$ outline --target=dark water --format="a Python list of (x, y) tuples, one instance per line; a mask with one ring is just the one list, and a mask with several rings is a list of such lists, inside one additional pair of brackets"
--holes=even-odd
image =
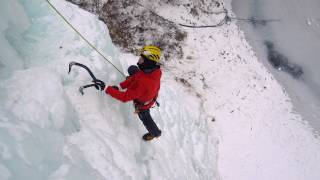
[(320, 0), (308, 0), (304, 1), (294, 0), (233, 0), (232, 4), (233, 12), (240, 18), (248, 18), (252, 21), (238, 21), (238, 24), (245, 33), (246, 38), (257, 53), (258, 57), (267, 67), (285, 89), (294, 103), (294, 113), (301, 114), (303, 120), (306, 120), (319, 134), (320, 128), (320, 17)]

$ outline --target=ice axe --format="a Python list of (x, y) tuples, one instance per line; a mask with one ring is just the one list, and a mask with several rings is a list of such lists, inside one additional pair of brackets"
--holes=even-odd
[[(76, 65), (81, 67), (85, 69), (86, 71), (87, 69), (87, 71), (93, 80), (91, 81), (93, 82), (98, 80), (94, 75), (90, 69), (86, 66), (80, 63), (73, 61), (69, 63), (69, 68), (68, 75), (71, 71), (71, 69), (73, 65)], [(86, 88), (95, 86), (94, 87), (98, 90), (99, 90), (99, 86), (97, 84), (93, 83), (92, 84), (88, 84), (80, 87), (79, 90), (79, 92), (83, 95), (84, 95), (84, 91), (82, 91)]]

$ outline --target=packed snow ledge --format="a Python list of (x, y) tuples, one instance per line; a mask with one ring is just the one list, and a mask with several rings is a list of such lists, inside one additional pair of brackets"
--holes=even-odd
[[(81, 68), (67, 75), (68, 62), (77, 61), (88, 65), (96, 76), (109, 84), (118, 84), (122, 79), (121, 75), (77, 36), (43, 1), (30, 4), (23, 1), (19, 6), (31, 25), (24, 25), (25, 31), (8, 35), (20, 37), (11, 44), (5, 48), (19, 49), (20, 58), (15, 58), (15, 62), (24, 65), (16, 69), (6, 69), (11, 76), (2, 78), (0, 84), (1, 113), (0, 126), (0, 179), (137, 179), (180, 179), (267, 180), (300, 179), (316, 180), (320, 179), (320, 144), (309, 125), (302, 121), (300, 116), (292, 111), (292, 105), (284, 90), (256, 57), (242, 32), (234, 22), (217, 28), (194, 29), (184, 28), (188, 35), (184, 45), (184, 59), (173, 59), (165, 64), (159, 101), (161, 106), (152, 110), (153, 117), (162, 130), (162, 136), (150, 142), (143, 142), (140, 137), (146, 130), (134, 113), (131, 103), (123, 104), (92, 88), (85, 91), (85, 95), (81, 96), (78, 91), (78, 87), (90, 81), (90, 77)], [(55, 5), (78, 30), (108, 56), (116, 66), (121, 67), (124, 72), (129, 65), (136, 63), (137, 57), (130, 54), (121, 53), (112, 43), (108, 35), (107, 27), (93, 15), (69, 3), (59, 0), (51, 0)], [(176, 11), (163, 6), (158, 6), (158, 14), (177, 20), (183, 16), (184, 7), (176, 7)], [(185, 15), (181, 21), (203, 22)], [(205, 22), (217, 22), (217, 17), (205, 16)], [(224, 4), (230, 9), (230, 0)], [(181, 13), (178, 17), (175, 12)]]

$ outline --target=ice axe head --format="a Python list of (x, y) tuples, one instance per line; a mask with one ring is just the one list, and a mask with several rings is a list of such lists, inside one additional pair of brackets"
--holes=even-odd
[(70, 73), (71, 69), (72, 66), (76, 64), (76, 63), (77, 62), (73, 61), (69, 63), (69, 68), (68, 75)]

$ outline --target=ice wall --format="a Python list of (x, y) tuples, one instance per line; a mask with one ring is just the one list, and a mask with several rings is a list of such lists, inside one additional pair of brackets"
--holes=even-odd
[(23, 67), (23, 58), (19, 54), (17, 50), (11, 44), (14, 39), (18, 41), (21, 39), (22, 34), (29, 26), (29, 20), (23, 8), (18, 1), (15, 0), (11, 1), (2, 1), (0, 8), (0, 43), (0, 71), (1, 69), (0, 78), (13, 70), (22, 69)]
[[(82, 155), (75, 156), (78, 152), (76, 148), (70, 147), (66, 149), (65, 145), (68, 137), (80, 130), (79, 118), (64, 90), (64, 86), (70, 83), (66, 78), (67, 63), (74, 59), (65, 58), (65, 54), (72, 54), (71, 49), (75, 49), (75, 54), (82, 54), (78, 58), (89, 56), (92, 51), (84, 45), (76, 35), (67, 28), (53, 12), (45, 1), (40, 0), (24, 1), (11, 0), (0, 2), (0, 100), (1, 104), (0, 109), (0, 179), (30, 179), (34, 180), (53, 179), (102, 179), (86, 161)], [(73, 154), (72, 159), (65, 154)], [(113, 50), (107, 50), (112, 56)], [(66, 46), (74, 47), (67, 50)], [(106, 43), (101, 40), (100, 44)], [(93, 26), (98, 22), (93, 22)]]

